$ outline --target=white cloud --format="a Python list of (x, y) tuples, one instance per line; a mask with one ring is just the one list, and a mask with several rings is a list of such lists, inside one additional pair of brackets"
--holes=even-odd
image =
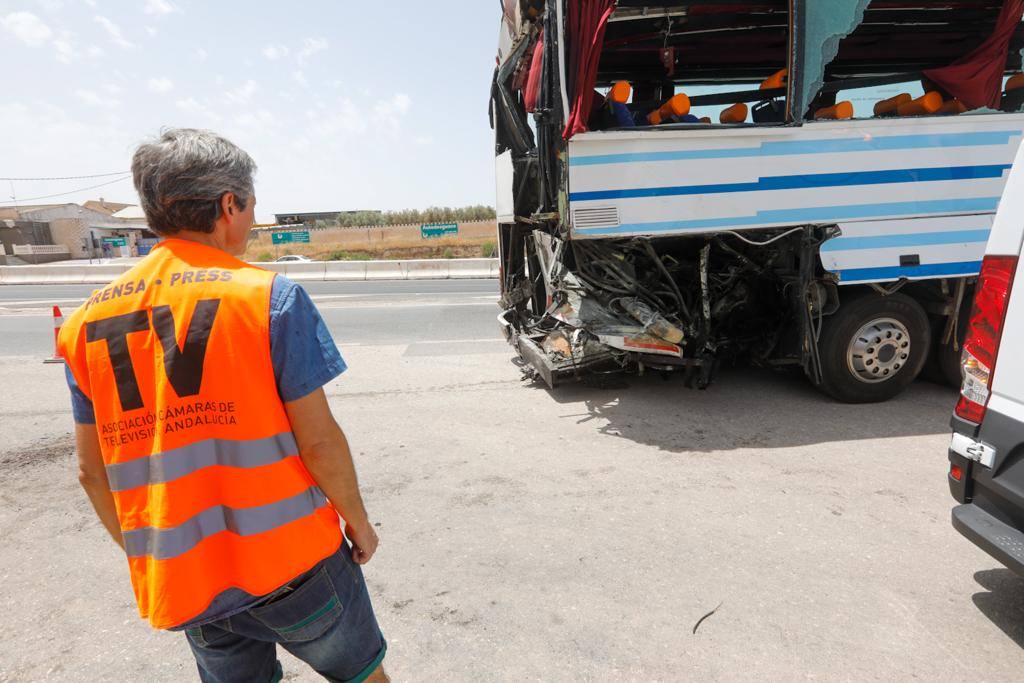
[(95, 8), (97, 5), (96, 0), (83, 0), (83, 1), (87, 6), (91, 8)]
[(156, 36), (157, 32), (157, 30), (153, 27), (148, 25), (143, 28), (150, 37)]
[(261, 109), (255, 112), (247, 112), (236, 118), (235, 123), (240, 127), (252, 130), (264, 130), (278, 126), (278, 120), (272, 113), (265, 109)]
[(197, 48), (195, 52), (196, 59), (201, 62), (205, 62), (208, 57), (208, 53), (205, 49), (201, 48)]
[(226, 97), (233, 102), (240, 104), (247, 104), (252, 98), (258, 89), (256, 82), (250, 79), (243, 84), (240, 88), (226, 93)]
[(46, 12), (53, 13), (59, 11), (63, 7), (64, 3), (63, 0), (36, 0), (37, 4), (41, 6)]
[(303, 64), (310, 57), (318, 52), (326, 50), (329, 44), (326, 38), (320, 37), (314, 38), (305, 38), (303, 41), (303, 46), (298, 55), (298, 60), (299, 64)]
[(112, 83), (104, 83), (106, 84), (101, 84), (100, 88), (109, 95), (114, 96), (121, 94), (123, 91), (122, 87)]
[(59, 36), (53, 40), (53, 46), (56, 52), (56, 61), (66, 64), (76, 61), (81, 58), (74, 42), (74, 33), (65, 30), (60, 32)]
[(177, 7), (167, 0), (147, 0), (144, 7), (144, 14), (156, 16), (163, 16), (177, 11)]
[(104, 53), (103, 49), (97, 45), (91, 45), (86, 48), (86, 54), (90, 57), (95, 59), (103, 55)]
[(433, 137), (428, 135), (429, 136), (415, 136), (413, 139), (414, 144), (422, 146), (431, 145), (434, 141)]
[(271, 45), (263, 49), (263, 53), (266, 58), (272, 61), (288, 56), (289, 52), (289, 48), (284, 45)]
[(165, 77), (158, 78), (150, 78), (147, 83), (148, 89), (152, 92), (160, 94), (170, 92), (174, 87), (174, 83)]
[(29, 12), (14, 12), (0, 18), (0, 25), (27, 46), (39, 46), (49, 41), (53, 34), (53, 30), (37, 16)]
[(194, 117), (192, 121), (198, 120), (203, 123), (219, 124), (221, 121), (221, 117), (204, 104), (192, 97), (176, 101), (176, 107), (189, 116)]
[(123, 48), (131, 48), (135, 45), (124, 36), (119, 26), (108, 18), (97, 14), (94, 18), (94, 22), (98, 24), (104, 28), (113, 43)]
[(403, 114), (408, 111), (411, 105), (411, 98), (407, 95), (403, 93), (397, 93), (391, 100), (392, 105), (398, 112)]
[(411, 107), (411, 98), (403, 93), (397, 93), (388, 100), (378, 102), (374, 105), (372, 118), (378, 131), (392, 138), (396, 138), (401, 128), (401, 120)]
[(302, 87), (307, 88), (309, 84), (307, 78), (302, 70), (295, 70), (292, 74), (293, 81)]
[(114, 108), (120, 105), (119, 101), (115, 99), (102, 96), (94, 91), (80, 88), (75, 91), (75, 96), (88, 106), (100, 108)]

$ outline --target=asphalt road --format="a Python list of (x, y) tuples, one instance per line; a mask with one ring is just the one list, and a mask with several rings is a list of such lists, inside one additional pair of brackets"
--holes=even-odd
[[(352, 444), (367, 506), (381, 533), (381, 550), (364, 571), (390, 649), (385, 664), (395, 681), (675, 680), (1019, 680), (1024, 662), (1024, 583), (951, 529), (945, 471), (953, 391), (921, 381), (886, 404), (849, 406), (828, 401), (799, 375), (728, 367), (705, 392), (653, 376), (568, 385), (552, 391), (521, 381), (496, 330), (493, 283), (451, 282), (370, 284), (366, 291), (312, 289), (344, 352), (350, 370), (325, 387), (333, 410)], [(24, 335), (50, 343), (46, 316), (38, 301), (0, 316), (0, 431), (0, 536), (5, 542), (0, 557), (0, 681), (195, 681), (194, 664), (181, 634), (151, 631), (136, 615), (123, 556), (105, 536), (76, 481), (68, 402), (61, 366), (39, 363), (47, 351), (11, 343), (13, 325), (43, 326)], [(293, 658), (282, 655), (288, 682), (319, 680)], [(83, 292), (44, 289), (23, 297), (78, 296)]]
[[(423, 280), (415, 281), (339, 282), (309, 282), (303, 284), (318, 306), (339, 347), (343, 350), (351, 345), (478, 340), (495, 340), (499, 338), (496, 316), (497, 281), (493, 280)], [(50, 352), (53, 340), (51, 307), (58, 304), (67, 315), (95, 289), (96, 285), (0, 285), (0, 355), (29, 355)]]

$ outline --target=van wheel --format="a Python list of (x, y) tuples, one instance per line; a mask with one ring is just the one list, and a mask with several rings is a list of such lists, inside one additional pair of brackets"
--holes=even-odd
[(824, 320), (819, 346), (823, 377), (820, 388), (837, 400), (850, 403), (865, 403), (885, 401), (900, 393), (917, 377), (925, 363), (931, 342), (931, 331), (926, 313), (914, 299), (900, 293), (884, 296), (869, 291), (842, 304), (836, 313)]

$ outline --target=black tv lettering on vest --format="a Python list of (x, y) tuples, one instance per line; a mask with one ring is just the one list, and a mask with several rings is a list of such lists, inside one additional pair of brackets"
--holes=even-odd
[(179, 397), (191, 396), (199, 393), (202, 380), (205, 356), (208, 340), (220, 303), (220, 299), (204, 299), (197, 302), (183, 345), (179, 348), (177, 340), (173, 314), (169, 306), (155, 306), (152, 311), (152, 321), (153, 327), (160, 339), (163, 349), (165, 371), (169, 381)]
[(146, 311), (142, 310), (94, 321), (86, 322), (86, 338), (88, 343), (105, 339), (121, 405), (123, 411), (135, 410), (144, 407), (127, 342), (127, 335), (134, 332), (149, 330), (149, 321)]

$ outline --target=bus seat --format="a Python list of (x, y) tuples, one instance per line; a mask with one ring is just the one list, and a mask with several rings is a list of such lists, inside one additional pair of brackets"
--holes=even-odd
[(913, 99), (909, 93), (901, 93), (897, 95), (877, 102), (874, 106), (873, 112), (876, 117), (895, 115), (898, 106), (909, 102)]
[(849, 119), (853, 117), (853, 106), (851, 101), (841, 101), (834, 105), (829, 107), (820, 108), (815, 112), (814, 117), (817, 120), (832, 119)]
[(942, 95), (935, 91), (930, 91), (919, 97), (910, 101), (897, 106), (897, 115), (902, 116), (913, 116), (928, 115), (936, 113), (943, 105)]
[(719, 116), (720, 124), (742, 123), (746, 120), (748, 113), (748, 106), (744, 103), (736, 103), (722, 111)]
[(1019, 73), (1009, 78), (1004, 87), (1005, 92), (1010, 92), (1024, 87), (1024, 73)]
[(674, 117), (680, 117), (688, 114), (690, 107), (689, 97), (683, 93), (678, 93), (672, 97), (657, 109), (648, 114), (647, 119), (651, 125), (658, 125), (664, 122), (669, 121)]
[(788, 74), (788, 69), (783, 68), (770, 76), (761, 83), (759, 89), (763, 90), (779, 88), (786, 86), (786, 82)]
[(969, 109), (958, 99), (954, 98), (945, 102), (936, 113), (944, 115), (957, 115), (965, 112)]

